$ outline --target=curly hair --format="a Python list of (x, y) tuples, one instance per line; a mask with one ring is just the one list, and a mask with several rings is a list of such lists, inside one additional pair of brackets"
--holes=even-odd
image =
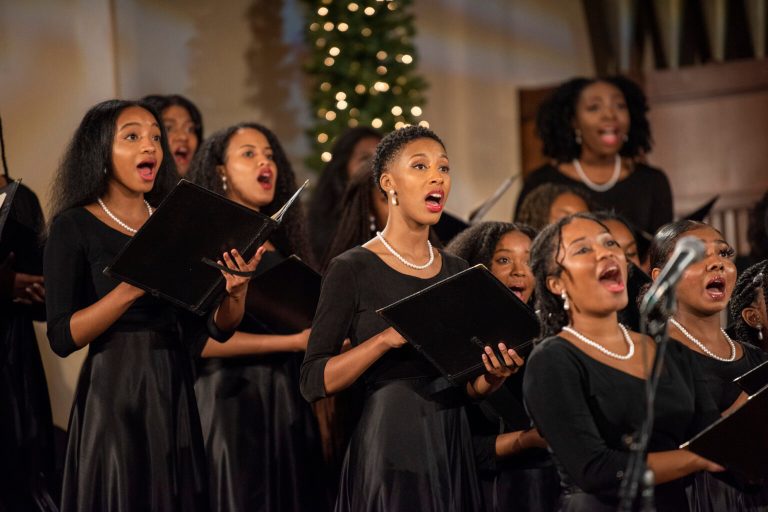
[(630, 120), (630, 127), (626, 142), (622, 146), (619, 153), (623, 157), (633, 158), (650, 151), (652, 144), (650, 125), (646, 115), (649, 110), (645, 94), (637, 84), (625, 77), (617, 75), (600, 78), (574, 78), (560, 85), (540, 107), (536, 119), (537, 133), (543, 143), (543, 153), (559, 162), (568, 162), (580, 156), (581, 146), (576, 143), (572, 123), (576, 115), (576, 106), (583, 90), (594, 83), (603, 82), (613, 85), (622, 92), (628, 108)]
[(768, 191), (763, 196), (753, 207), (750, 211), (747, 232), (747, 238), (750, 244), (750, 256), (758, 260), (768, 258)]
[(564, 304), (563, 299), (550, 291), (547, 285), (547, 279), (551, 276), (558, 277), (568, 270), (563, 267), (560, 255), (560, 249), (562, 245), (562, 228), (576, 219), (584, 219), (592, 221), (598, 224), (608, 231), (608, 227), (590, 213), (578, 213), (563, 218), (554, 223), (547, 226), (536, 236), (532, 243), (530, 257), (531, 267), (535, 281), (536, 308), (538, 311), (541, 328), (540, 338), (545, 338), (559, 333), (570, 321), (567, 312), (563, 309)]
[[(243, 122), (218, 131), (207, 138), (193, 158), (188, 176), (190, 180), (218, 194), (226, 196), (222, 181), (216, 170), (217, 166), (225, 164), (225, 156), (230, 139), (241, 129), (254, 129), (263, 134), (271, 147), (277, 170), (275, 193), (272, 202), (259, 210), (266, 215), (272, 215), (288, 200), (297, 189), (295, 173), (277, 137), (271, 130), (257, 123)], [(316, 263), (310, 250), (301, 202), (297, 202), (286, 212), (280, 227), (271, 237), (271, 242), (284, 254), (295, 254), (312, 267)]]
[(141, 99), (142, 101), (154, 107), (157, 112), (162, 116), (164, 110), (172, 106), (178, 106), (184, 108), (188, 113), (194, 125), (194, 131), (199, 143), (202, 143), (204, 133), (202, 116), (199, 110), (195, 104), (187, 98), (181, 95), (173, 94), (175, 95), (148, 95)]
[(433, 131), (418, 125), (411, 125), (391, 132), (384, 137), (377, 146), (372, 165), (373, 173), (373, 179), (382, 191), (380, 181), (382, 175), (401, 150), (409, 143), (417, 139), (428, 138), (438, 142), (445, 150), (445, 145), (442, 141)]
[(141, 101), (114, 100), (101, 102), (89, 109), (76, 130), (53, 180), (51, 188), (51, 202), (50, 223), (61, 213), (71, 208), (90, 204), (94, 202), (107, 191), (108, 183), (113, 173), (112, 156), (117, 119), (126, 108), (133, 107), (143, 108), (150, 112), (157, 121), (161, 134), (161, 145), (163, 157), (152, 190), (145, 196), (147, 201), (156, 206), (168, 193), (178, 181), (179, 177), (168, 144), (167, 134), (159, 115), (153, 107)]
[(540, 185), (534, 189), (524, 198), (519, 211), (515, 219), (517, 222), (528, 225), (536, 230), (540, 230), (549, 224), (550, 212), (552, 205), (558, 197), (564, 194), (572, 194), (582, 199), (586, 203), (588, 208), (592, 209), (592, 201), (588, 194), (582, 189), (564, 184), (548, 182)]
[(768, 304), (768, 260), (763, 260), (742, 272), (737, 281), (733, 294), (729, 303), (730, 318), (739, 341), (751, 343), (757, 347), (765, 344), (758, 339), (757, 330), (749, 325), (742, 317), (742, 311), (753, 304), (756, 298), (762, 293), (766, 304)]
[(536, 237), (536, 232), (533, 228), (525, 224), (493, 221), (487, 221), (471, 226), (460, 233), (445, 247), (445, 251), (466, 260), (470, 265), (482, 264), (490, 268), (495, 249), (502, 237), (511, 232), (520, 232), (532, 240)]

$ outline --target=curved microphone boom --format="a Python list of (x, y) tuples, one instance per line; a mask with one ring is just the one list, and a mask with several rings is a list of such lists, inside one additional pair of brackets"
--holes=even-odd
[[(672, 254), (658, 276), (645, 295), (640, 306), (641, 315), (646, 317), (656, 310), (660, 304), (664, 304), (662, 301), (681, 278), (686, 268), (692, 264), (703, 259), (705, 255), (705, 247), (702, 241), (692, 236), (687, 236), (679, 239)], [(666, 315), (668, 312), (662, 311)]]

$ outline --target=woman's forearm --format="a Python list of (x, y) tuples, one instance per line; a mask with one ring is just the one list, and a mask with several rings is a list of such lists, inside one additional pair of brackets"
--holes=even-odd
[(324, 387), (327, 395), (335, 394), (351, 386), (370, 366), (387, 352), (392, 347), (387, 342), (388, 330), (378, 334), (358, 345), (344, 352), (330, 358), (326, 364), (324, 371)]
[(258, 355), (281, 352), (297, 352), (303, 350), (306, 346), (306, 335), (302, 333), (287, 335), (253, 334), (237, 331), (227, 342), (221, 343), (209, 337), (202, 351), (202, 357), (206, 358), (213, 357), (231, 357), (253, 355)]
[(145, 293), (141, 290), (126, 283), (121, 283), (95, 303), (74, 313), (70, 319), (70, 329), (73, 341), (77, 347), (81, 348), (89, 344), (113, 325), (130, 307), (136, 300)]

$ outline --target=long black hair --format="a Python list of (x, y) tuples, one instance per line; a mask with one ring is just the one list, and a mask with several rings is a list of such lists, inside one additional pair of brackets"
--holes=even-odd
[(531, 240), (535, 238), (536, 232), (533, 228), (525, 224), (493, 221), (487, 221), (472, 226), (464, 230), (451, 240), (445, 251), (466, 260), (470, 265), (482, 264), (490, 268), (495, 249), (502, 237), (511, 232), (519, 232), (525, 235)]
[[(273, 215), (293, 194), (297, 190), (296, 177), (292, 167), (276, 135), (270, 130), (261, 124), (249, 122), (243, 122), (218, 131), (208, 137), (201, 146), (193, 158), (188, 175), (190, 180), (223, 196), (227, 196), (220, 176), (216, 169), (218, 165), (225, 165), (225, 156), (230, 139), (240, 129), (255, 129), (264, 135), (271, 147), (274, 161), (277, 167), (277, 176), (275, 192), (272, 202), (260, 209), (262, 214)], [(314, 266), (314, 258), (309, 248), (302, 205), (297, 201), (285, 214), (281, 226), (270, 239), (277, 249), (286, 254), (295, 254), (311, 266)]]
[(362, 244), (369, 240), (375, 233), (371, 228), (371, 216), (375, 216), (372, 194), (380, 192), (374, 183), (372, 169), (369, 161), (363, 170), (358, 171), (350, 180), (341, 200), (342, 212), (339, 222), (327, 251), (322, 260), (322, 267), (324, 271), (331, 259), (347, 250)]
[(768, 306), (768, 258), (750, 267), (741, 273), (737, 281), (733, 294), (729, 303), (729, 310), (735, 333), (740, 341), (750, 343), (763, 348), (767, 340), (760, 341), (758, 337), (758, 331), (747, 323), (742, 316), (742, 311), (753, 304), (761, 292)]
[(563, 218), (554, 223), (547, 226), (537, 235), (531, 246), (530, 261), (535, 280), (536, 307), (538, 311), (541, 328), (541, 338), (552, 336), (560, 332), (569, 322), (568, 314), (563, 307), (564, 303), (563, 299), (550, 291), (547, 285), (547, 280), (550, 276), (559, 277), (566, 270), (563, 266), (560, 250), (562, 243), (562, 228), (576, 219), (584, 219), (592, 221), (603, 227), (606, 231), (610, 232), (606, 225), (590, 213), (578, 213)]
[(754, 259), (763, 259), (768, 258), (768, 192), (766, 192), (750, 211), (747, 232), (747, 238), (750, 244), (750, 256)]
[(543, 153), (559, 162), (568, 162), (580, 156), (581, 146), (576, 142), (572, 123), (576, 115), (576, 106), (583, 89), (597, 82), (605, 82), (618, 88), (625, 98), (630, 118), (630, 126), (626, 141), (622, 146), (619, 153), (623, 157), (633, 158), (650, 151), (652, 144), (650, 125), (647, 118), (648, 106), (646, 96), (637, 84), (625, 77), (617, 75), (600, 78), (574, 78), (560, 85), (541, 106), (537, 114), (537, 133), (543, 143)]
[(91, 204), (106, 192), (109, 181), (113, 173), (112, 156), (117, 120), (122, 111), (130, 107), (140, 107), (146, 109), (156, 118), (161, 134), (161, 145), (163, 156), (152, 190), (144, 196), (148, 202), (157, 206), (179, 180), (174, 161), (169, 148), (165, 129), (158, 113), (149, 105), (141, 101), (131, 101), (114, 99), (99, 103), (88, 110), (75, 132), (54, 178), (51, 190), (51, 222), (62, 212), (71, 208)]
[(152, 106), (161, 116), (164, 110), (172, 106), (178, 106), (187, 110), (194, 125), (194, 131), (200, 145), (203, 141), (203, 136), (204, 132), (202, 116), (199, 110), (195, 104), (187, 98), (181, 95), (174, 94), (172, 95), (149, 95), (142, 98), (142, 101)]
[(3, 175), (9, 183), (11, 180), (8, 170), (5, 151), (4, 135), (3, 132), (2, 119), (0, 116), (0, 160), (2, 161)]

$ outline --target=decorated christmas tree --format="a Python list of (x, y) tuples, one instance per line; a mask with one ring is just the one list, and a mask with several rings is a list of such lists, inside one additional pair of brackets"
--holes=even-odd
[(413, 16), (410, 12), (411, 0), (378, 1), (374, 0), (305, 0), (307, 11), (307, 37), (310, 55), (306, 67), (310, 80), (310, 102), (312, 110), (313, 124), (309, 131), (312, 142), (312, 150), (307, 161), (309, 168), (318, 169), (331, 159), (331, 148), (337, 136), (350, 127), (369, 126), (385, 132), (410, 124), (429, 125), (422, 117), (426, 83), (414, 70), (417, 58), (413, 40), (415, 30)]

